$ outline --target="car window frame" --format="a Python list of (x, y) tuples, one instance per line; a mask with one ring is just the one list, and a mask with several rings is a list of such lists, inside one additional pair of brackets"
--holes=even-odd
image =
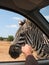
[[(25, 17), (26, 17), (30, 20), (32, 21), (32, 19), (24, 14), (18, 11), (14, 11), (14, 10), (7, 8), (3, 8), (5, 7), (1, 8), (3, 7), (0, 8), (3, 9), (11, 11), (19, 14), (24, 16)], [(40, 13), (38, 8), (35, 12), (34, 10), (34, 15), (36, 12), (39, 16), (40, 17), (41, 16), (46, 22), (46, 20)], [(10, 60), (9, 62), (5, 62), (6, 63), (15, 63), (16, 62), (17, 64), (17, 61), (13, 61), (11, 62)], [(36, 25), (47, 35), (36, 23), (34, 24)], [(26, 62), (24, 61), (18, 61), (18, 63), (21, 62)], [(0, 63), (5, 63), (3, 62), (1, 62)], [(43, 65), (40, 63), (39, 63), (39, 64)], [(30, 15), (32, 16), (31, 13)], [(32, 12), (32, 11), (31, 10), (31, 12)], [(49, 36), (48, 35), (48, 37), (49, 37)], [(40, 61), (41, 61), (41, 60), (40, 59)], [(44, 62), (44, 64), (45, 64), (45, 63)]]

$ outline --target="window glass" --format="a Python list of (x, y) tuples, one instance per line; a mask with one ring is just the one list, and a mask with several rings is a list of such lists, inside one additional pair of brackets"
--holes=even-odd
[(40, 13), (44, 16), (47, 21), (49, 22), (49, 5), (45, 7), (41, 9), (40, 8)]
[(14, 39), (16, 33), (19, 28), (20, 27), (19, 22), (24, 20), (26, 18), (21, 15), (17, 13), (6, 10), (2, 9), (0, 9), (0, 62), (3, 61), (16, 61), (10, 57), (9, 52), (9, 48)]
[[(18, 35), (20, 31), (21, 33), (24, 32), (28, 35), (26, 36), (25, 37), (27, 37), (27, 41), (26, 38), (25, 39), (29, 45), (30, 44), (31, 44), (33, 51), (33, 53), (32, 53), (36, 60), (43, 59), (49, 59), (49, 43), (48, 45), (49, 41), (49, 40), (43, 32), (32, 22), (23, 16), (17, 13), (6, 10), (0, 9), (0, 62), (7, 61), (24, 61), (25, 59), (25, 57), (23, 53), (21, 53), (19, 57), (15, 59), (10, 56), (9, 51), (11, 45), (16, 43), (17, 41), (17, 40), (20, 42), (22, 42), (21, 39), (19, 38), (21, 38), (20, 35)], [(24, 37), (23, 37), (22, 41), (24, 39)], [(20, 39), (19, 41), (18, 39), (19, 39)], [(46, 14), (45, 15), (46, 17)]]

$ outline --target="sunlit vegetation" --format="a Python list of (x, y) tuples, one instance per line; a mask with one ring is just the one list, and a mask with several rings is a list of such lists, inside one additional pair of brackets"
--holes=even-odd
[(14, 36), (10, 35), (9, 36), (5, 38), (6, 37), (0, 37), (0, 41), (13, 41), (14, 40)]

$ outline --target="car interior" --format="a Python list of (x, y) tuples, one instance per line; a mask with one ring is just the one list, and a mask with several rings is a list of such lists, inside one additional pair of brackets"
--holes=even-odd
[[(45, 15), (43, 15), (41, 10), (47, 7), (48, 7), (47, 10), (48, 8), (48, 13), (49, 11), (49, 0), (0, 0), (0, 9), (6, 10), (9, 11), (16, 13), (17, 13), (23, 16), (29, 20), (30, 20), (30, 22), (34, 23), (46, 36), (48, 40), (48, 44), (49, 42), (49, 20), (48, 22), (49, 19), (47, 20)], [(4, 61), (6, 62), (2, 61), (1, 60), (0, 65), (25, 65), (25, 60), (16, 61), (14, 58), (14, 61)], [(49, 65), (49, 59), (38, 59), (37, 61), (39, 64), (40, 65)], [(44, 16), (45, 16), (45, 17), (44, 18)], [(1, 58), (0, 57), (0, 59), (1, 59)]]

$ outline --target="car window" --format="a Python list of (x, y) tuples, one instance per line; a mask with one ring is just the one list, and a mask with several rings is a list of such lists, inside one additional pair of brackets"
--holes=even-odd
[(45, 7), (41, 9), (40, 8), (40, 13), (44, 16), (48, 23), (49, 21), (49, 5)]
[[(24, 54), (22, 52), (21, 55), (19, 57), (15, 59), (11, 57), (9, 53), (9, 49), (11, 45), (17, 42), (16, 40), (17, 40), (17, 38), (19, 38), (19, 36), (16, 37), (17, 34), (19, 34), (19, 32), (22, 32), (21, 29), (22, 28), (23, 31), (27, 29), (28, 30), (29, 37), (28, 37), (27, 41), (28, 41), (28, 44), (31, 44), (33, 50), (33, 53), (32, 53), (36, 60), (40, 60), (40, 59), (49, 59), (49, 40), (46, 36), (34, 23), (31, 22), (31, 21), (24, 17), (25, 17), (17, 13), (11, 11), (5, 10), (4, 9), (0, 9), (0, 63), (2, 61), (3, 62), (3, 61), (24, 61), (25, 60), (25, 57)], [(25, 22), (23, 23), (24, 24), (23, 27), (21, 27), (22, 24), (21, 24), (21, 22)], [(30, 39), (28, 40), (28, 39)], [(15, 42), (13, 43), (13, 42)], [(25, 24), (24, 23), (25, 23)], [(21, 25), (20, 25), (21, 24)], [(18, 30), (19, 30), (19, 31)], [(17, 31), (18, 31), (18, 32)], [(30, 41), (29, 41), (30, 40)]]
[(9, 54), (9, 48), (13, 41), (16, 33), (19, 28), (20, 27), (19, 22), (24, 20), (26, 18), (21, 15), (20, 14), (9, 11), (2, 9), (0, 9), (0, 62), (3, 61), (15, 61), (15, 59), (12, 59)]

